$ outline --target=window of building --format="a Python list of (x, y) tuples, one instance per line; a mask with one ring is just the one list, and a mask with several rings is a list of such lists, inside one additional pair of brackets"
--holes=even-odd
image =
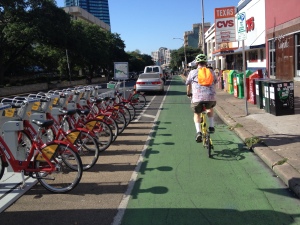
[(295, 45), (296, 50), (295, 48), (296, 54), (295, 53), (296, 58), (295, 56), (296, 72), (296, 76), (300, 76), (300, 33), (299, 33), (295, 35), (295, 39), (296, 47)]
[(269, 75), (274, 76), (276, 76), (276, 50), (275, 48), (276, 42), (274, 38), (273, 40), (269, 41)]
[(253, 50), (255, 51), (249, 51), (248, 56), (249, 62), (257, 62), (258, 60), (258, 54), (257, 50)]

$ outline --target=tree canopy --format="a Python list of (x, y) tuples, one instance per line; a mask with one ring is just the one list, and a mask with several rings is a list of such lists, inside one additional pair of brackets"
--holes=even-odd
[[(57, 7), (54, 0), (1, 0), (0, 7), (0, 81), (11, 76), (26, 74), (28, 67), (36, 67), (41, 68), (45, 71), (50, 72), (56, 71), (63, 76), (69, 73), (76, 74), (82, 73), (91, 76), (102, 73), (108, 75), (113, 68), (114, 62), (118, 62), (128, 61), (131, 69), (137, 71), (149, 64), (151, 60), (151, 56), (131, 52), (125, 53), (125, 44), (118, 34), (107, 31), (96, 25), (80, 20), (72, 20), (68, 14), (62, 9)], [(68, 70), (67, 56), (71, 71)]]

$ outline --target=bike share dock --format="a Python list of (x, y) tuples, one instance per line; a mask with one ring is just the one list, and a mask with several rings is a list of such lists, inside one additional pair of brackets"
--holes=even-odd
[[(23, 182), (21, 173), (14, 173), (10, 165), (5, 168), (4, 174), (0, 181), (0, 213), (20, 197), (28, 190), (37, 182), (35, 179), (29, 177), (25, 178), (25, 186), (22, 186)], [(4, 104), (0, 103), (1, 104), (0, 109), (0, 115), (1, 131), (3, 138), (12, 152), (15, 158), (19, 159), (24, 158), (24, 152), (18, 151), (17, 146), (17, 131), (22, 130), (23, 126), (22, 121), (18, 120), (19, 121), (14, 121), (15, 117), (14, 116), (15, 113), (13, 108), (12, 110), (9, 105)]]
[[(14, 157), (21, 160), (25, 158), (25, 152), (18, 149), (17, 144), (17, 131), (23, 129), (21, 118), (29, 120), (32, 119), (46, 119), (46, 114), (36, 111), (38, 107), (42, 107), (43, 103), (40, 103), (38, 99), (35, 98), (35, 94), (29, 94), (28, 97), (17, 97), (15, 101), (19, 103), (26, 99), (31, 99), (26, 109), (20, 112), (16, 109), (11, 109), (10, 105), (4, 103), (0, 103), (0, 124), (2, 124), (0, 131), (4, 140), (14, 155)], [(25, 177), (25, 186), (23, 186), (22, 176), (21, 173), (14, 173), (10, 165), (4, 170), (3, 176), (0, 181), (0, 213), (6, 209), (38, 182), (37, 179), (29, 177)], [(63, 89), (65, 98), (60, 99), (59, 105), (68, 109), (74, 109), (76, 103), (68, 102), (68, 98), (73, 96), (73, 89)], [(52, 100), (51, 102), (58, 101), (59, 91), (50, 91), (49, 94)], [(107, 91), (96, 96), (102, 97), (113, 96), (115, 90), (105, 90)], [(55, 107), (51, 107), (51, 111), (55, 118), (59, 113), (59, 108)], [(109, 89), (121, 88), (119, 82), (117, 86), (109, 87)], [(99, 90), (102, 86), (95, 86), (95, 91)], [(38, 128), (35, 124), (31, 124), (37, 129)]]

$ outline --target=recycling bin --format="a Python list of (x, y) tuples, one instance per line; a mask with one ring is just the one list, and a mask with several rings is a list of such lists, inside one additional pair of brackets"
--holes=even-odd
[(247, 88), (248, 95), (247, 97), (247, 101), (253, 104), (256, 104), (256, 96), (255, 79), (258, 79), (263, 77), (262, 70), (257, 70), (256, 72), (252, 73), (249, 77), (249, 84)]
[(270, 114), (272, 114), (276, 116), (285, 115), (289, 115), (294, 114), (294, 82), (292, 81), (275, 80), (269, 82), (269, 110)]
[(237, 77), (234, 77), (233, 80), (233, 85), (234, 93), (234, 97), (238, 97), (238, 88), (237, 81)]
[(222, 74), (223, 76), (224, 91), (227, 92), (228, 88), (227, 90), (228, 85), (227, 82), (228, 78), (227, 80), (228, 76), (228, 74), (229, 70), (224, 70)]
[(236, 74), (237, 80), (238, 96), (238, 98), (243, 98), (244, 96), (244, 74), (242, 73), (238, 73)]
[(236, 71), (234, 70), (230, 70), (230, 72), (228, 74), (228, 82), (227, 80), (228, 84), (228, 92), (229, 94), (233, 94), (234, 90), (233, 89), (233, 78), (235, 77), (236, 73)]
[(248, 100), (249, 92), (249, 79), (250, 75), (254, 74), (252, 73), (254, 72), (250, 70), (246, 70), (245, 72), (246, 76), (246, 80), (245, 78), (246, 82), (246, 96)]
[(263, 109), (264, 107), (264, 101), (263, 103), (264, 95), (264, 87), (263, 82), (266, 81), (266, 82), (271, 80), (270, 79), (264, 78), (258, 78), (260, 79), (255, 79), (255, 95), (256, 103), (258, 108)]

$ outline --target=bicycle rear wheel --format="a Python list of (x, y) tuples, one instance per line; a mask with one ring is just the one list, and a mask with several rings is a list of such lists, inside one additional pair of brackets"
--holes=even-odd
[(47, 172), (46, 170), (50, 168), (48, 163), (44, 161), (40, 161), (35, 159), (35, 168), (40, 169), (40, 171), (36, 173), (37, 178), (41, 185), (46, 189), (52, 192), (57, 193), (65, 193), (70, 191), (76, 187), (80, 181), (82, 176), (83, 169), (82, 168), (82, 163), (79, 155), (67, 144), (60, 143), (51, 161), (55, 167), (55, 171)]
[(144, 108), (146, 104), (146, 100), (145, 96), (139, 93), (134, 94), (130, 99), (130, 102), (133, 106), (135, 109), (140, 109)]
[(212, 145), (209, 133), (206, 137), (206, 141), (205, 139), (206, 143), (206, 147), (208, 152), (208, 157), (211, 158), (212, 156)]
[[(96, 138), (92, 136), (92, 135), (85, 131), (80, 131), (80, 132), (78, 137), (74, 143), (73, 142), (74, 145), (77, 149), (82, 162), (83, 170), (87, 170), (93, 167), (96, 163), (99, 157), (99, 149), (98, 144)], [(79, 131), (75, 130), (67, 134), (70, 135), (75, 134), (75, 132), (79, 132)]]

